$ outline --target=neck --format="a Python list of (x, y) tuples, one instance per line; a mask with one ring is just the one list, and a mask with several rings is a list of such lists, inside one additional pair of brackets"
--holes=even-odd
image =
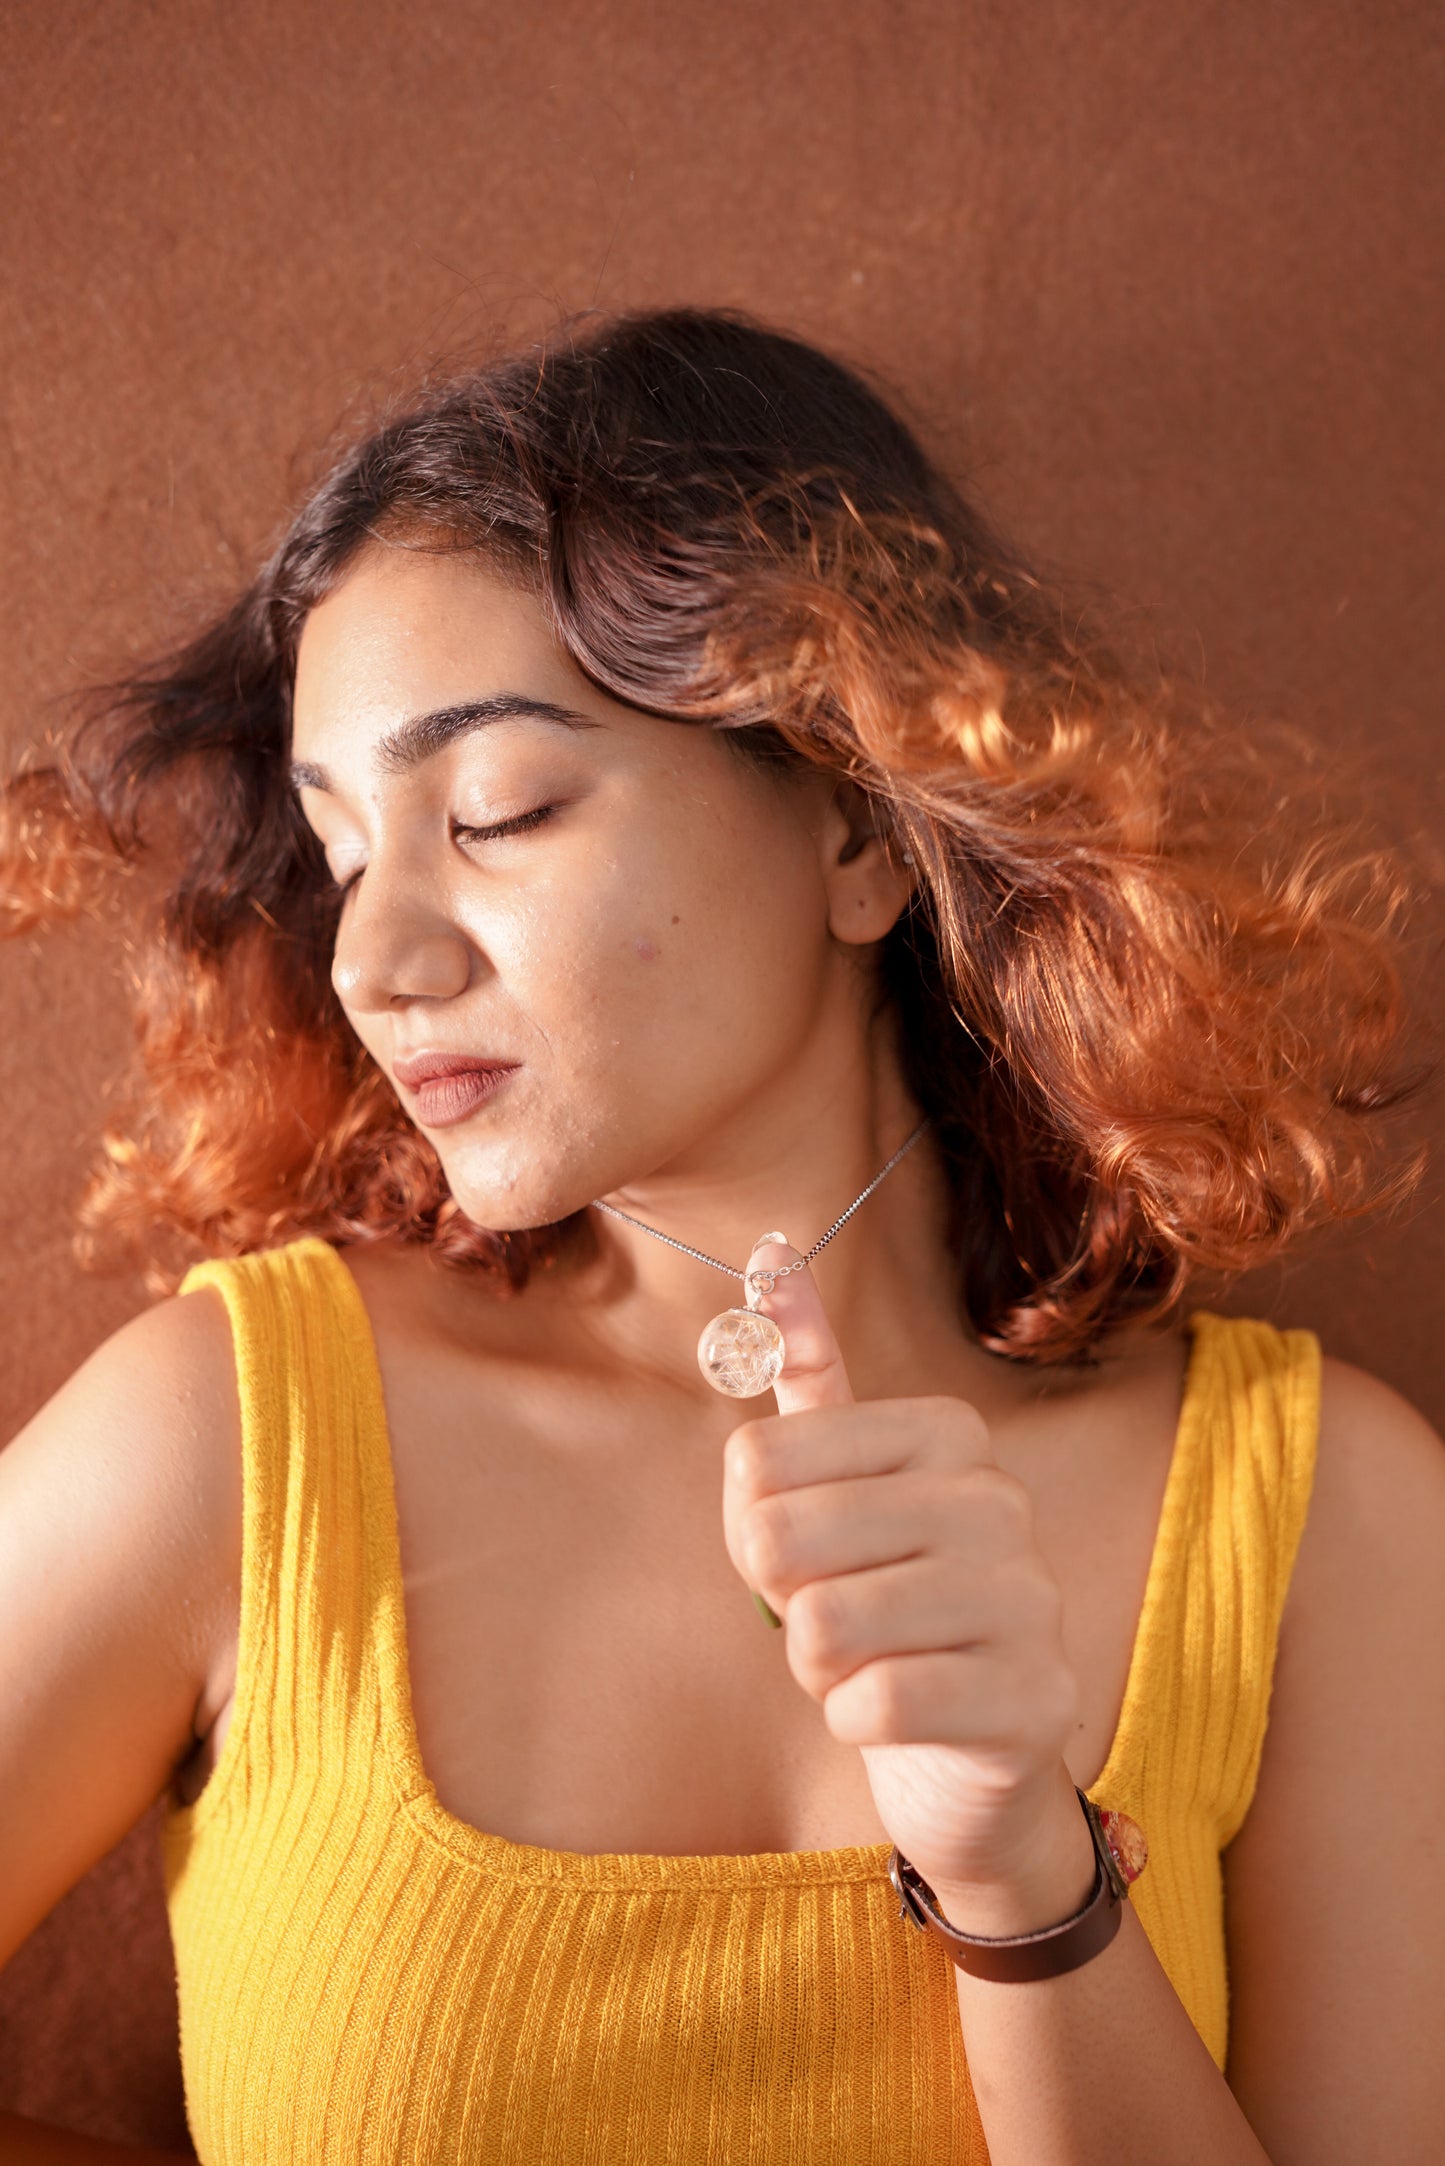
[[(707, 1396), (708, 1387), (697, 1374), (694, 1351), (699, 1331), (718, 1310), (747, 1305), (743, 1282), (656, 1239), (665, 1234), (741, 1273), (756, 1240), (774, 1230), (805, 1254), (870, 1183), (924, 1117), (894, 1069), (851, 1093), (840, 1078), (827, 1105), (797, 1088), (782, 1092), (772, 1109), (752, 1104), (731, 1130), (600, 1199), (643, 1223), (638, 1227), (594, 1211), (597, 1258), (567, 1281), (565, 1299), (589, 1331), (631, 1370), (663, 1375)], [(926, 1344), (935, 1363), (969, 1342), (957, 1310), (957, 1263), (947, 1250), (948, 1181), (934, 1133), (928, 1128), (809, 1266), (852, 1371), (874, 1383), (869, 1396), (904, 1388)]]
[[(931, 1122), (924, 1117), (913, 1129), (872, 1178), (806, 1251), (799, 1251), (802, 1264), (811, 1264), (817, 1256), (836, 1236), (928, 1130)], [(658, 1240), (675, 1251), (741, 1282), (746, 1290), (754, 1278), (751, 1269), (741, 1271), (706, 1252), (652, 1227), (604, 1199), (597, 1199), (591, 1207), (608, 1217)], [(782, 1244), (786, 1237), (781, 1231), (774, 1230), (758, 1239)], [(785, 1270), (796, 1269), (797, 1265), (788, 1265)]]

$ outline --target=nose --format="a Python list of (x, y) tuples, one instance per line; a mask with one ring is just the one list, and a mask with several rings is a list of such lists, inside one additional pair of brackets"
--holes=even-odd
[(434, 890), (417, 881), (377, 880), (377, 861), (374, 857), (344, 908), (335, 939), (330, 976), (338, 996), (350, 1011), (383, 1012), (404, 999), (450, 999), (467, 990), (478, 951)]

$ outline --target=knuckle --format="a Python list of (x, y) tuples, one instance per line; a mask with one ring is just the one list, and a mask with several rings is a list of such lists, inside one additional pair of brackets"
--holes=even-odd
[(882, 1662), (872, 1666), (866, 1675), (865, 1696), (870, 1718), (877, 1731), (886, 1736), (906, 1736), (914, 1719), (916, 1696), (907, 1666), (894, 1662)]
[(794, 1540), (791, 1514), (785, 1499), (767, 1496), (749, 1507), (743, 1519), (742, 1538), (745, 1558), (749, 1569), (761, 1582), (775, 1583), (786, 1577), (792, 1563)]
[(1059, 1665), (1053, 1670), (1052, 1687), (1048, 1709), (1052, 1729), (1062, 1736), (1071, 1735), (1079, 1721), (1082, 1709), (1082, 1695), (1078, 1679), (1071, 1667)]
[(925, 1401), (941, 1436), (956, 1449), (961, 1449), (971, 1461), (981, 1458), (989, 1459), (992, 1453), (991, 1432), (980, 1410), (969, 1401), (955, 1396), (935, 1395)]
[[(832, 1733), (843, 1741), (861, 1745), (907, 1744), (924, 1740), (930, 1728), (926, 1691), (919, 1683), (909, 1663), (880, 1658), (861, 1667), (822, 1695), (825, 1717)], [(936, 1713), (931, 1727), (938, 1728)]]
[(767, 1443), (759, 1425), (749, 1421), (733, 1431), (726, 1446), (726, 1471), (736, 1481), (750, 1487), (766, 1474)]
[(977, 1407), (966, 1401), (954, 1401), (954, 1421), (956, 1430), (965, 1444), (980, 1454), (992, 1455), (992, 1440), (989, 1425)]
[(1004, 1533), (1014, 1538), (1031, 1537), (1033, 1525), (1032, 1501), (1026, 1486), (1013, 1475), (995, 1465), (974, 1468), (969, 1477), (974, 1496), (991, 1515)]
[(1080, 1716), (1081, 1697), (1077, 1679), (1067, 1665), (1052, 1662), (1021, 1682), (1016, 1702), (1020, 1710), (1026, 1710), (1026, 1718), (1021, 1727), (1024, 1736), (1041, 1750), (1061, 1749), (1074, 1733)]
[(1000, 1560), (995, 1576), (1001, 1623), (1021, 1645), (1056, 1645), (1061, 1643), (1064, 1607), (1063, 1591), (1052, 1569), (1036, 1550), (1015, 1551)]
[(827, 1581), (815, 1581), (800, 1589), (789, 1601), (788, 1622), (790, 1646), (806, 1668), (816, 1673), (835, 1665), (846, 1650), (846, 1626), (841, 1598)]
[(1062, 1586), (1053, 1572), (1040, 1560), (1035, 1572), (1036, 1597), (1042, 1616), (1052, 1635), (1061, 1632), (1064, 1613), (1064, 1596)]

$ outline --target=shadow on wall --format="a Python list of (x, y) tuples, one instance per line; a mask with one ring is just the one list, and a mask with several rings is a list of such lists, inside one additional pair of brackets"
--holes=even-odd
[(159, 1800), (109, 1854), (67, 1894), (0, 1973), (0, 2104), (10, 2111), (117, 2141), (188, 2152), (191, 2143), (184, 2110), (173, 1958), (166, 1917), (159, 1845), (162, 1804)]

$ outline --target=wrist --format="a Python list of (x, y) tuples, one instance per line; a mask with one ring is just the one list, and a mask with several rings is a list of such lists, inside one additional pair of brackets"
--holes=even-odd
[(1098, 1857), (1071, 1777), (1061, 1759), (1045, 1800), (1007, 1856), (1001, 1857), (987, 1873), (974, 1878), (947, 1878), (930, 1881), (938, 1908), (945, 1919), (963, 1933), (993, 1938), (1043, 1931), (1078, 1913), (1095, 1887)]

